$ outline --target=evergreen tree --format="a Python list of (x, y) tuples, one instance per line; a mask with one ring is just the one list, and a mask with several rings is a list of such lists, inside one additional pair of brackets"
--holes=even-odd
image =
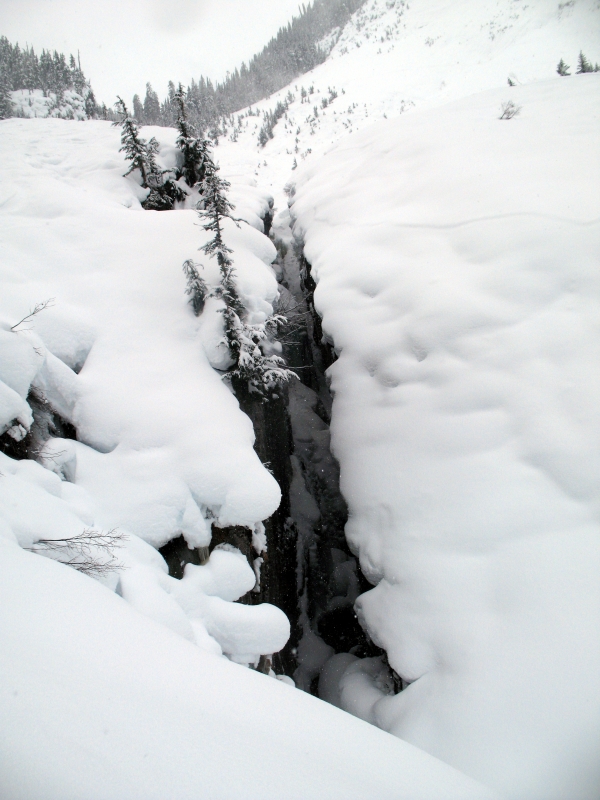
[(185, 194), (169, 174), (171, 170), (164, 170), (160, 168), (156, 160), (159, 149), (159, 142), (153, 136), (148, 142), (140, 137), (136, 121), (130, 114), (123, 100), (119, 97), (115, 105), (120, 119), (114, 122), (113, 126), (122, 125), (120, 152), (124, 152), (126, 159), (130, 161), (131, 165), (124, 176), (128, 175), (136, 169), (140, 172), (143, 187), (150, 190), (148, 196), (142, 205), (146, 210), (172, 210), (175, 202), (185, 199)]
[(566, 64), (566, 62), (561, 58), (557, 66), (557, 73), (561, 76), (569, 76), (570, 74), (569, 70), (570, 66)]
[[(200, 131), (207, 131), (215, 146), (223, 133), (221, 128), (223, 121), (233, 113), (271, 95), (288, 84), (299, 75), (308, 71), (324, 61), (328, 54), (318, 43), (336, 27), (343, 27), (353, 13), (365, 4), (366, 0), (314, 0), (299, 9), (299, 15), (292, 18), (289, 24), (279, 29), (277, 35), (247, 64), (243, 63), (240, 68), (228, 73), (224, 81), (215, 85), (202, 75), (197, 83), (193, 78), (187, 89), (188, 120)], [(173, 84), (171, 82), (168, 97), (161, 105), (150, 86), (143, 109), (134, 102), (134, 115), (139, 124), (159, 124), (172, 125), (175, 121), (172, 105)]]
[(150, 83), (146, 83), (146, 94), (143, 107), (145, 124), (150, 125), (159, 125), (161, 121), (160, 106), (158, 95), (152, 88)]
[(142, 187), (150, 188), (148, 181), (149, 174), (152, 170), (149, 161), (148, 147), (146, 141), (140, 137), (136, 121), (130, 114), (123, 100), (119, 96), (115, 105), (119, 119), (113, 123), (113, 127), (122, 126), (121, 139), (121, 147), (119, 152), (125, 152), (125, 158), (132, 164), (124, 175), (125, 177), (132, 173), (135, 169), (139, 169), (142, 179)]
[[(264, 353), (279, 326), (288, 322), (283, 316), (273, 315), (260, 325), (249, 325), (246, 320), (246, 310), (237, 291), (233, 262), (230, 256), (232, 252), (223, 241), (223, 221), (228, 218), (239, 224), (232, 216), (233, 207), (226, 195), (231, 184), (219, 177), (218, 170), (212, 159), (207, 159), (204, 179), (201, 184), (202, 200), (199, 206), (199, 214), (205, 231), (211, 233), (213, 237), (200, 249), (210, 258), (216, 257), (221, 276), (220, 286), (209, 294), (223, 300), (225, 306), (223, 310), (225, 339), (233, 365), (230, 374), (242, 389), (267, 397), (271, 391), (290, 380), (295, 374), (286, 368), (284, 360), (278, 356)], [(191, 302), (194, 308), (206, 298), (205, 285), (201, 284), (197, 268), (188, 261), (184, 264), (188, 285), (187, 291), (191, 296)], [(198, 298), (194, 307), (194, 297)]]
[(10, 85), (7, 74), (2, 70), (0, 70), (0, 119), (5, 119), (14, 115), (13, 106), (10, 91)]
[(209, 296), (209, 290), (205, 281), (200, 275), (198, 271), (198, 265), (190, 259), (184, 262), (183, 266), (183, 270), (187, 280), (186, 294), (190, 296), (189, 302), (192, 306), (195, 316), (199, 316), (204, 307), (207, 296)]
[(581, 50), (579, 54), (578, 61), (577, 74), (588, 73), (595, 71), (592, 65), (588, 60)]
[(93, 91), (90, 87), (85, 96), (85, 100), (84, 105), (85, 111), (88, 118), (94, 118), (97, 116), (98, 108)]
[[(62, 106), (64, 93), (69, 90), (76, 92), (85, 100), (87, 94), (92, 92), (78, 61), (71, 55), (67, 61), (65, 55), (56, 51), (52, 54), (44, 49), (39, 59), (32, 48), (21, 49), (18, 44), (13, 46), (3, 35), (0, 39), (0, 74), (6, 91), (26, 90), (30, 92), (40, 89), (46, 97), (51, 93), (56, 95), (49, 109), (57, 109)], [(88, 105), (92, 117), (95, 112), (95, 100), (93, 109)], [(8, 110), (9, 115), (15, 114), (13, 107)], [(5, 106), (3, 114), (8, 111)]]
[(133, 117), (137, 120), (138, 124), (143, 125), (144, 123), (144, 109), (138, 94), (133, 95)]
[(196, 136), (192, 126), (188, 119), (185, 101), (186, 93), (180, 83), (178, 89), (174, 92), (172, 100), (177, 110), (176, 125), (179, 131), (176, 143), (183, 155), (183, 164), (181, 168), (181, 174), (188, 186), (192, 188), (204, 180), (206, 173), (206, 165), (210, 158), (210, 147), (209, 142), (200, 136)]

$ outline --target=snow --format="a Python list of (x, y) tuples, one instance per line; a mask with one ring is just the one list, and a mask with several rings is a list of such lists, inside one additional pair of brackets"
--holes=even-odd
[(54, 93), (50, 92), (45, 96), (40, 88), (32, 91), (24, 90), (18, 90), (10, 93), (11, 98), (16, 116), (25, 118), (50, 117), (83, 121), (87, 119), (84, 97), (72, 90), (65, 90), (59, 97)]
[[(324, 690), (334, 701), (514, 798), (595, 797), (598, 789), (597, 750), (600, 733), (600, 659), (599, 612), (600, 383), (598, 368), (600, 165), (597, 136), (600, 107), (597, 75), (587, 75), (480, 93), (447, 106), (375, 125), (347, 139), (298, 180), (291, 210), (317, 285), (314, 301), (339, 357), (329, 371), (333, 394), (332, 445), (341, 465), (341, 487), (351, 512), (346, 534), (374, 588), (357, 599), (358, 617), (408, 687), (396, 696), (377, 685), (377, 665), (370, 659), (351, 664), (337, 681), (325, 674)], [(511, 121), (498, 120), (500, 103), (511, 96), (524, 110)]]
[[(31, 389), (77, 430), (78, 442), (56, 436), (42, 444), (37, 462), (15, 462), (3, 455), (0, 512), (6, 534), (30, 549), (38, 540), (76, 537), (89, 529), (123, 533), (121, 560), (125, 570), (104, 579), (136, 608), (207, 650), (254, 661), (283, 647), (290, 633), (286, 616), (273, 606), (243, 606), (232, 603), (255, 586), (255, 573), (246, 562), (241, 582), (235, 556), (219, 552), (180, 583), (167, 576), (165, 563), (154, 549), (182, 533), (191, 548), (209, 545), (211, 524), (248, 526), (250, 533), (279, 506), (280, 489), (254, 453), (252, 425), (211, 365), (202, 345), (202, 327), (222, 320), (216, 311), (197, 320), (187, 305), (181, 263), (203, 243), (191, 209), (169, 214), (140, 211), (140, 186), (121, 176), (125, 169), (118, 152), (120, 135), (108, 123), (13, 119), (2, 123), (3, 248), (5, 253), (0, 338), (0, 431), (21, 439), (33, 423), (28, 398)], [(243, 185), (238, 211), (252, 222), (228, 231), (240, 277), (240, 287), (254, 317), (271, 311), (277, 283), (269, 266), (275, 249), (258, 230), (260, 211), (268, 207), (268, 197)], [(171, 158), (175, 131), (165, 132), (165, 160)], [(197, 609), (185, 601), (185, 586), (194, 583)], [(30, 310), (47, 299), (47, 308), (27, 318)]]
[[(78, 441), (54, 434), (34, 460), (17, 461), (0, 453), (1, 729), (0, 794), (12, 798), (260, 797), (485, 798), (591, 799), (598, 796), (599, 698), (598, 399), (598, 75), (556, 77), (561, 56), (575, 69), (578, 51), (599, 61), (600, 8), (595, 0), (560, 3), (369, 0), (344, 29), (322, 44), (332, 52), (325, 63), (254, 107), (262, 114), (291, 93), (294, 97), (264, 149), (256, 141), (263, 117), (245, 116), (215, 150), (242, 224), (225, 226), (250, 324), (262, 324), (276, 301), (275, 248), (263, 234), (262, 218), (275, 200), (273, 234), (291, 246), (293, 224), (311, 264), (325, 336), (340, 356), (329, 372), (333, 391), (332, 442), (350, 512), (348, 539), (374, 589), (357, 598), (356, 612), (407, 688), (396, 695), (384, 660), (337, 653), (307, 629), (298, 649), (297, 684), (307, 689), (318, 675), (320, 700), (244, 667), (284, 647), (290, 624), (279, 608), (236, 602), (255, 586), (262, 559), (250, 564), (240, 552), (220, 545), (203, 565), (187, 565), (181, 582), (171, 577), (157, 548), (182, 533), (190, 547), (207, 547), (211, 525), (245, 525), (258, 553), (267, 549), (263, 521), (279, 506), (280, 489), (254, 453), (252, 425), (215, 369), (228, 367), (218, 303), (211, 298), (198, 319), (187, 304), (181, 262), (192, 257), (209, 285), (218, 283), (217, 268), (197, 253), (205, 240), (190, 199), (174, 213), (146, 212), (139, 205), (147, 193), (125, 172), (117, 131), (104, 121), (80, 121), (81, 98), (65, 96), (64, 108), (37, 93), (12, 93), (24, 116), (61, 118), (0, 121), (0, 431), (19, 441), (32, 426), (31, 391), (77, 428)], [(327, 428), (315, 413), (316, 396), (296, 381), (290, 389), (294, 443), (291, 508), (301, 536), (308, 536), (321, 513), (301, 476), (308, 460), (333, 465)], [(117, 571), (95, 580), (68, 568), (35, 542), (113, 531), (121, 535)], [(334, 579), (340, 596), (354, 602), (359, 590), (353, 560), (340, 550)], [(176, 131), (149, 127), (141, 135), (161, 141), (161, 166), (174, 166)], [(511, 99), (523, 108), (513, 120), (499, 121), (500, 105)], [(12, 328), (46, 299), (48, 308)], [(303, 104), (300, 89), (314, 87)]]
[[(454, 100), (495, 87), (505, 87), (507, 93), (501, 100), (510, 99), (508, 77), (519, 86), (556, 77), (556, 66), (562, 56), (575, 72), (580, 49), (592, 63), (600, 62), (600, 8), (595, 0), (577, 0), (573, 2), (513, 0), (427, 0), (368, 0), (345, 27), (326, 62), (252, 107), (260, 116), (245, 117), (237, 132), (237, 142), (222, 138), (218, 155), (229, 175), (253, 175), (275, 197), (275, 207), (284, 212), (287, 202), (282, 190), (286, 183), (296, 181), (304, 168), (346, 136), (385, 118), (391, 120), (420, 109), (438, 108)], [(294, 98), (285, 117), (276, 124), (273, 138), (262, 149), (257, 142), (263, 114), (285, 100), (290, 92)], [(300, 90), (312, 88), (314, 92), (302, 103)], [(275, 220), (275, 234), (285, 239), (285, 233)], [(331, 88), (338, 94), (332, 101)], [(293, 171), (294, 159), (299, 167)]]
[[(0, 122), (3, 272), (0, 341), (1, 432), (30, 429), (32, 392), (77, 428), (78, 441), (56, 436), (42, 443), (37, 462), (0, 456), (0, 542), (2, 658), (0, 795), (11, 798), (149, 798), (210, 796), (215, 797), (343, 797), (493, 797), (489, 791), (438, 760), (285, 684), (247, 669), (262, 656), (281, 650), (290, 635), (289, 621), (277, 607), (236, 603), (256, 582), (254, 569), (235, 548), (217, 547), (203, 565), (188, 565), (181, 581), (171, 578), (157, 547), (182, 532), (191, 546), (208, 545), (211, 523), (244, 525), (264, 551), (264, 521), (280, 503), (279, 487), (254, 454), (252, 425), (210, 363), (200, 335), (211, 314), (195, 318), (187, 304), (181, 264), (203, 243), (194, 212), (185, 208), (165, 214), (140, 210), (141, 187), (123, 176), (118, 133), (106, 123), (14, 119)], [(271, 311), (276, 292), (273, 245), (258, 230), (270, 197), (244, 181), (235, 199), (238, 213), (251, 223), (226, 230), (253, 322)], [(116, 569), (93, 580), (61, 562), (82, 558), (72, 542), (85, 535), (110, 536), (117, 535)], [(91, 544), (84, 555), (101, 566), (109, 561), (106, 551)], [(161, 131), (166, 161), (175, 132)], [(214, 265), (205, 264), (207, 278), (217, 281)], [(46, 299), (47, 308), (29, 316)]]
[(166, 797), (223, 799), (240, 798), (378, 798), (484, 800), (495, 795), (431, 756), (289, 686), (204, 652), (147, 618), (104, 587), (69, 568), (20, 550), (15, 544), (0, 544), (1, 661), (0, 715), (3, 721), (0, 763), (0, 795), (15, 800), (82, 798), (89, 800), (162, 800)]
[[(37, 302), (54, 297), (54, 304), (29, 323), (37, 343), (57, 351), (38, 355), (24, 333), (1, 333), (16, 351), (23, 387), (8, 385), (25, 399), (31, 380), (78, 430), (76, 480), (99, 502), (98, 516), (106, 526), (122, 525), (158, 547), (182, 529), (193, 545), (208, 544), (207, 509), (223, 524), (251, 525), (269, 516), (279, 503), (279, 488), (252, 450), (252, 426), (209, 363), (201, 344), (203, 323), (214, 321), (209, 314), (197, 321), (186, 306), (181, 262), (195, 255), (202, 238), (191, 209), (168, 215), (141, 212), (134, 181), (121, 178), (123, 167), (118, 151), (118, 132), (102, 121), (73, 125), (57, 120), (8, 120), (3, 125), (4, 246), (8, 268), (3, 295), (3, 318), (16, 322)], [(269, 310), (277, 289), (275, 279), (267, 263), (273, 256), (273, 245), (250, 225), (239, 231), (232, 224), (230, 234), (242, 291), (258, 314)]]

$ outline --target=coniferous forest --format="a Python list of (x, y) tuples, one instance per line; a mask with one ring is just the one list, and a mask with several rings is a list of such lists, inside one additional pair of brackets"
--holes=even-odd
[[(282, 27), (266, 46), (246, 64), (228, 74), (224, 81), (215, 83), (202, 75), (197, 82), (193, 78), (186, 91), (188, 109), (191, 121), (199, 130), (216, 132), (221, 119), (266, 97), (282, 88), (295, 78), (309, 71), (325, 60), (329, 53), (319, 42), (336, 28), (342, 28), (354, 12), (364, 4), (365, 0), (314, 0), (313, 4), (301, 5), (299, 14), (286, 26)], [(134, 117), (142, 124), (173, 125), (178, 114), (174, 100), (175, 84), (171, 80), (167, 96), (162, 103), (150, 84), (146, 84), (146, 93), (143, 103), (137, 94), (133, 100)]]
[(4, 35), (0, 39), (0, 118), (15, 116), (15, 111), (11, 107), (10, 92), (24, 90), (31, 92), (41, 90), (44, 96), (54, 95), (59, 98), (68, 90), (74, 91), (85, 100), (85, 109), (88, 116), (92, 117), (102, 113), (97, 106), (93, 91), (81, 68), (80, 60), (71, 54), (68, 59), (63, 53), (53, 52), (44, 49), (39, 57), (32, 47), (21, 48), (18, 43), (12, 45)]
[[(247, 107), (284, 87), (293, 79), (307, 72), (325, 60), (329, 51), (319, 43), (336, 28), (342, 28), (354, 12), (364, 4), (365, 0), (316, 0), (299, 8), (299, 15), (292, 18), (248, 64), (243, 63), (222, 81), (215, 83), (203, 75), (198, 80), (192, 79), (186, 90), (189, 119), (196, 130), (207, 133), (215, 141), (219, 137), (222, 121), (235, 112)], [(68, 60), (63, 53), (44, 51), (39, 58), (30, 47), (21, 48), (2, 37), (0, 41), (0, 117), (15, 116), (15, 110), (11, 108), (9, 92), (20, 90), (42, 90), (45, 96), (51, 93), (60, 96), (65, 90), (72, 90), (85, 97), (87, 116), (116, 120), (118, 116), (103, 104), (99, 106), (77, 60), (71, 55)], [(133, 98), (133, 116), (138, 124), (174, 126), (177, 120), (176, 83), (170, 80), (166, 97), (161, 101), (157, 92), (147, 82), (144, 100), (137, 93)]]

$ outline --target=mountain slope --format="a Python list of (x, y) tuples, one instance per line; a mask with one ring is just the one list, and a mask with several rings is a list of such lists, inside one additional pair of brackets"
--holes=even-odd
[[(567, 3), (484, 0), (480, 3), (469, 0), (424, 2), (397, 0), (369, 0), (343, 29), (326, 62), (253, 108), (261, 114), (293, 95), (286, 114), (274, 127), (274, 137), (263, 149), (257, 142), (262, 120), (251, 117), (243, 118), (235, 143), (223, 139), (219, 150), (223, 164), (234, 165), (237, 172), (254, 173), (262, 186), (271, 189), (281, 209), (285, 203), (281, 190), (286, 181), (295, 179), (294, 160), (300, 168), (346, 135), (385, 117), (391, 119), (411, 110), (435, 106), (489, 88), (505, 86), (506, 100), (511, 97), (508, 77), (518, 85), (555, 77), (558, 60), (563, 57), (575, 72), (579, 50), (583, 50), (593, 63), (600, 60), (600, 6), (596, 0), (579, 0)], [(314, 89), (302, 102), (301, 89)], [(331, 88), (337, 95), (332, 102)]]

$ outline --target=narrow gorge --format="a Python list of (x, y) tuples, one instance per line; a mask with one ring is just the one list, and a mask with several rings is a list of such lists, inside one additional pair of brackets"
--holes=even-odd
[(239, 601), (246, 604), (270, 603), (282, 609), (290, 621), (292, 634), (286, 647), (271, 660), (262, 657), (257, 669), (291, 676), (298, 687), (317, 695), (320, 668), (335, 653), (351, 653), (359, 658), (386, 655), (370, 641), (359, 624), (352, 606), (358, 595), (370, 588), (347, 544), (344, 532), (348, 509), (339, 487), (339, 465), (329, 446), (332, 399), (325, 370), (337, 359), (333, 346), (326, 341), (313, 299), (315, 284), (309, 263), (303, 255), (301, 242), (287, 245), (271, 233), (274, 212), (271, 207), (264, 216), (264, 232), (277, 246), (277, 258), (273, 265), (279, 285), (279, 299), (275, 312), (284, 315), (288, 321), (280, 336), (281, 356), (298, 377), (266, 398), (249, 392), (244, 381), (233, 382), (232, 389), (242, 409), (252, 421), (256, 438), (254, 447), (262, 463), (273, 474), (282, 491), (282, 501), (276, 512), (264, 522), (264, 530), (252, 532), (240, 526), (224, 528), (213, 524), (211, 546), (190, 551), (182, 535), (161, 548), (171, 575), (181, 579), (185, 563), (203, 563), (217, 545), (231, 545), (244, 553), (257, 574), (257, 585)]

